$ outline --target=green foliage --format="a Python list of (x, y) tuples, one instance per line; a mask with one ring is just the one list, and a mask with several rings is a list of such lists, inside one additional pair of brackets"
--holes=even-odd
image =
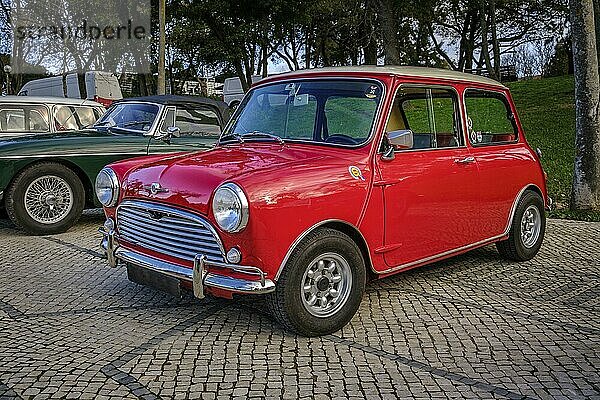
[(575, 121), (574, 80), (573, 75), (515, 82), (509, 84), (527, 140), (533, 148), (539, 147), (543, 152), (542, 163), (544, 168), (548, 175), (548, 188), (549, 194), (554, 200), (556, 204), (556, 210), (549, 215), (560, 218), (571, 218), (585, 220), (600, 220), (600, 215), (589, 213), (574, 213), (568, 210), (569, 201), (571, 190), (575, 152)]

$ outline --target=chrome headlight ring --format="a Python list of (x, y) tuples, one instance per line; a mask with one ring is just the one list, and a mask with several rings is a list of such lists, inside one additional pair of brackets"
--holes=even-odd
[(220, 186), (215, 190), (212, 203), (212, 209), (215, 220), (220, 228), (229, 233), (235, 233), (244, 229), (248, 223), (249, 217), (249, 207), (247, 198), (241, 187), (233, 183), (229, 182)]
[(100, 172), (96, 178), (95, 185), (95, 192), (98, 199), (103, 206), (108, 207), (112, 207), (116, 205), (119, 197), (119, 182), (115, 172), (110, 167), (105, 167)]

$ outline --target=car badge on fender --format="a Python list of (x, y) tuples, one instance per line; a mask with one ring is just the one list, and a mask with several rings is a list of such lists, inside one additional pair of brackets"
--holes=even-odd
[(349, 172), (351, 176), (355, 179), (359, 180), (359, 179), (364, 181), (365, 179), (362, 174), (361, 170), (357, 167), (355, 166), (350, 166), (349, 168)]
[(155, 194), (160, 193), (168, 192), (169, 190), (161, 187), (160, 183), (156, 182), (155, 182), (150, 185), (144, 185), (143, 188), (147, 191), (153, 195), (157, 195)]

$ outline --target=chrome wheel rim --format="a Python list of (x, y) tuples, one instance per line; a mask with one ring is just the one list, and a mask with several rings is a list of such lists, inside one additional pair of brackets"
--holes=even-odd
[(32, 219), (41, 224), (52, 224), (61, 221), (71, 210), (73, 206), (73, 193), (68, 183), (60, 177), (52, 175), (46, 175), (36, 179), (29, 184), (25, 191), (24, 202), (25, 210)]
[(308, 266), (303, 275), (301, 296), (304, 307), (308, 312), (314, 316), (322, 318), (331, 316), (338, 312), (345, 304), (349, 297), (352, 285), (352, 273), (349, 264), (341, 255), (334, 253), (325, 253), (314, 259)]
[(537, 242), (540, 235), (541, 229), (541, 215), (539, 209), (534, 205), (530, 205), (525, 211), (522, 217), (521, 222), (521, 239), (522, 243), (526, 248), (530, 248), (534, 246)]

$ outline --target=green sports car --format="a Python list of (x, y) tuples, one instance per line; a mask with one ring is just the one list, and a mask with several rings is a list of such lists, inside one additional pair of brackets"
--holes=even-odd
[[(228, 111), (225, 103), (203, 98), (166, 95), (127, 99), (114, 103), (95, 124), (86, 129), (61, 133), (38, 133), (5, 139), (0, 139), (0, 209), (4, 209), (14, 224), (31, 234), (42, 235), (64, 232), (76, 222), (84, 208), (100, 207), (93, 192), (95, 178), (104, 165), (118, 160), (145, 155), (207, 150), (216, 142), (228, 118)], [(3, 126), (2, 119), (4, 115), (0, 112), (0, 134)]]

